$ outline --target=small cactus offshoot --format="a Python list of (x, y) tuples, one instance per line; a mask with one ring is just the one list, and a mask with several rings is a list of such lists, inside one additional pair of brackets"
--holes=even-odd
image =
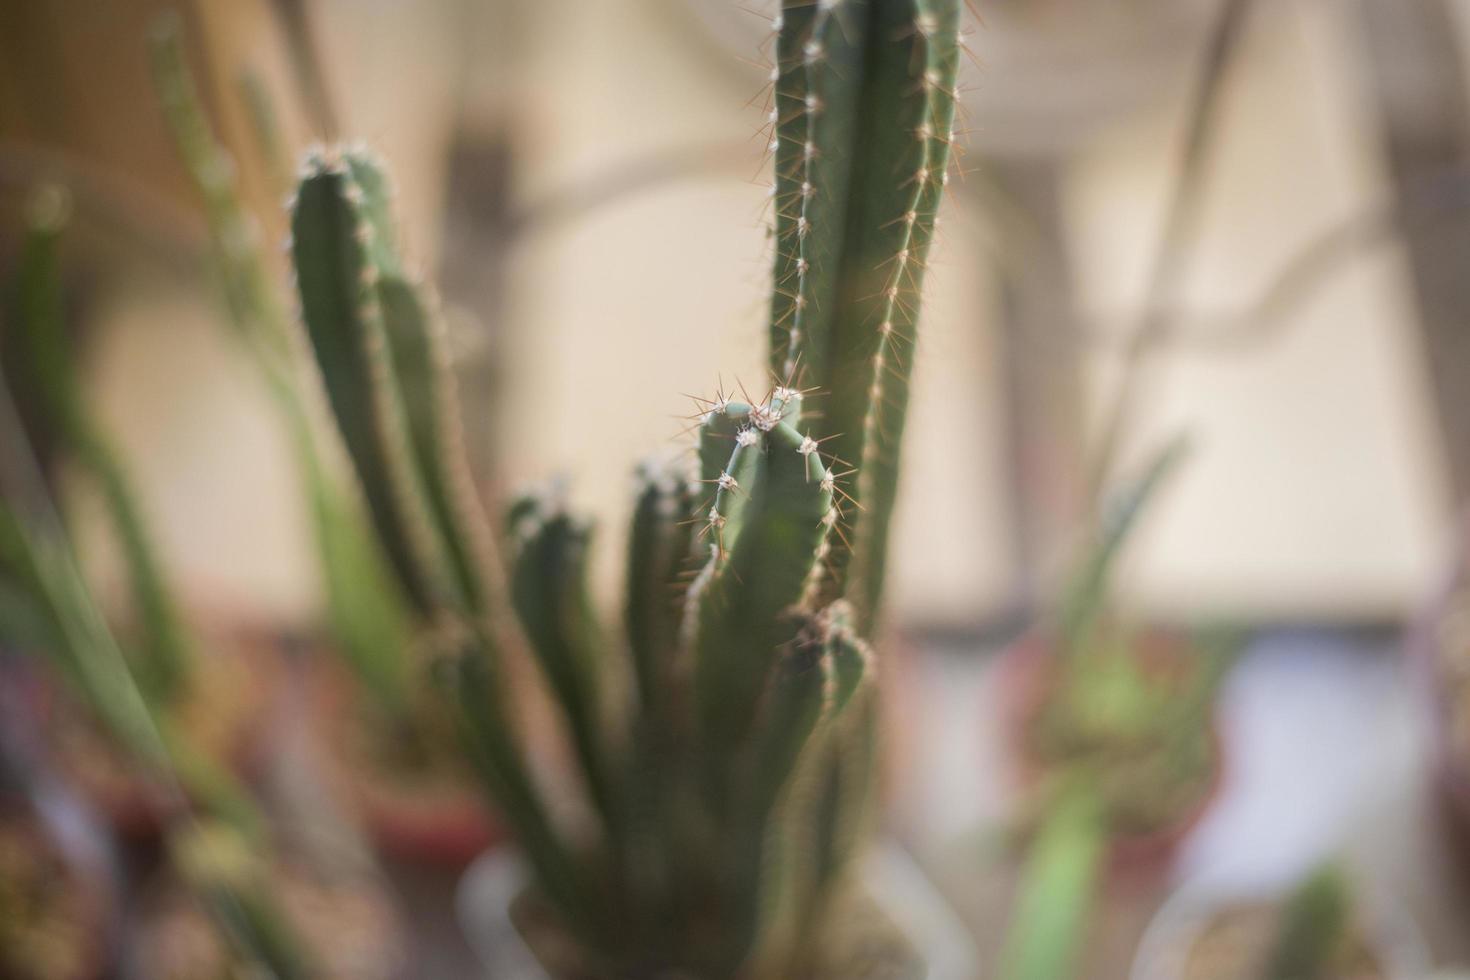
[[(821, 975), (807, 959), (847, 883), (843, 872), (863, 832), (875, 757), (871, 637), (879, 606), (923, 274), (948, 165), (959, 49), (957, 0), (786, 0), (776, 24), (773, 129), (776, 256), (770, 320), (770, 370), (779, 383), (762, 399), (715, 397), (700, 408), (696, 471), (650, 467), (640, 472), (632, 522), (623, 631), (601, 621), (585, 580), (592, 531), (551, 496), (527, 496), (509, 507), (504, 565), (468, 481), (436, 304), (399, 255), (383, 167), (362, 149), (327, 149), (310, 155), (292, 206), (292, 255), (307, 334), (376, 534), (460, 716), (469, 753), (515, 833), (535, 876), (534, 893), (581, 950), (584, 972), (598, 976), (783, 977)], [(557, 708), (593, 819), (574, 828), (554, 820), (513, 718), (505, 662), (524, 653), (535, 662)]]

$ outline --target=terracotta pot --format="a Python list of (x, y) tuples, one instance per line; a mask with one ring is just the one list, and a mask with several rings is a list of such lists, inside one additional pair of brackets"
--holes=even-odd
[[(278, 635), (266, 629), (237, 626), (204, 632), (192, 692), (174, 711), (174, 720), (195, 750), (220, 763), (246, 783), (255, 782), (265, 761), (264, 736), (269, 730), (282, 671)], [(175, 789), (146, 776), (113, 737), (99, 729), (92, 713), (57, 686), (45, 695), (43, 715), (59, 768), (122, 838), (138, 844), (157, 843), (166, 824), (185, 803)]]
[(360, 720), (357, 684), (341, 665), (324, 660), (311, 666), (313, 718), (318, 743), (323, 749), (323, 766), (336, 794), (348, 804), (358, 825), (364, 828), (380, 853), (403, 862), (460, 869), (505, 838), (505, 832), (471, 772), (461, 768), (432, 772), (390, 771), (372, 757), (366, 726)]
[[(26, 801), (0, 797), (0, 921), (0, 976), (39, 980), (94, 980), (102, 976), (110, 961), (115, 934), (116, 905), (113, 881), (97, 855), (90, 853), (66, 820), (47, 820)], [(11, 902), (22, 903), (30, 916), (25, 924), (17, 924)], [(44, 957), (49, 966), (37, 967), (36, 957)], [(8, 929), (19, 925), (18, 934), (7, 935)]]
[[(300, 863), (284, 861), (271, 869), (267, 892), (302, 945), (316, 977), (326, 980), (390, 980), (404, 974), (407, 946), (397, 906), (377, 877), (363, 874), (325, 875)], [(187, 980), (238, 975), (239, 959), (202, 900), (169, 871), (144, 886), (138, 922), (133, 930), (129, 974), (140, 980)]]
[[(1044, 638), (1031, 632), (1005, 650), (995, 668), (1002, 693), (1002, 734), (1019, 794), (1032, 792), (1047, 774), (1047, 763), (1038, 757), (1030, 734), (1056, 685), (1056, 667)], [(1148, 878), (1165, 871), (1184, 842), (1220, 794), (1225, 768), (1224, 742), (1212, 709), (1208, 734), (1211, 756), (1210, 773), (1200, 794), (1164, 824), (1143, 831), (1115, 833), (1109, 843), (1108, 874), (1115, 879)], [(1146, 668), (1152, 663), (1162, 675), (1177, 663), (1179, 641), (1162, 633), (1151, 634), (1140, 653)]]

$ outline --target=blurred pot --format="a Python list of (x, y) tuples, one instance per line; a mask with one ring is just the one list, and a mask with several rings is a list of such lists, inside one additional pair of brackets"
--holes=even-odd
[[(1259, 924), (1275, 922), (1271, 914), (1280, 906), (1281, 894), (1227, 892), (1203, 883), (1176, 892), (1157, 913), (1140, 942), (1129, 980), (1210, 980), (1259, 975), (1259, 966), (1250, 962), (1222, 963), (1224, 956), (1211, 960), (1212, 972), (1198, 972), (1202, 967), (1190, 965), (1190, 957), (1214, 929), (1224, 928), (1222, 917), (1233, 914), (1239, 921), (1232, 936), (1241, 940), (1227, 949), (1238, 949), (1243, 958), (1270, 941), (1269, 928), (1263, 938)], [(1353, 980), (1419, 980), (1429, 974), (1430, 958), (1423, 936), (1402, 903), (1371, 896), (1366, 900), (1358, 900), (1357, 923), (1364, 954), (1376, 967), (1376, 971), (1354, 974)]]
[[(1058, 667), (1045, 638), (1033, 630), (1004, 650), (996, 667), (1002, 710), (1002, 733), (1017, 791), (1023, 796), (1032, 792), (1047, 776), (1051, 764), (1038, 755), (1033, 734), (1043, 709), (1058, 687)], [(1144, 830), (1112, 833), (1109, 844), (1108, 873), (1115, 879), (1149, 878), (1163, 872), (1219, 795), (1225, 768), (1224, 743), (1212, 705), (1207, 722), (1210, 755), (1209, 772), (1199, 793), (1164, 822)], [(1180, 641), (1157, 631), (1147, 636), (1139, 652), (1147, 671), (1162, 676), (1178, 667)]]
[(15, 797), (0, 797), (0, 976), (22, 980), (93, 980), (102, 976), (110, 961), (116, 934), (116, 898), (113, 879), (92, 837), (71, 810), (47, 812)]
[[(812, 980), (971, 980), (980, 973), (980, 959), (969, 933), (914, 862), (896, 845), (873, 848), (861, 868), (862, 893), (844, 922), (863, 936), (863, 946), (850, 963), (833, 964)], [(547, 965), (556, 947), (566, 948), (566, 939), (547, 941), (546, 930), (529, 928), (517, 902), (526, 889), (527, 874), (516, 856), (507, 849), (485, 854), (471, 865), (462, 880), (456, 902), (461, 929), (489, 975), (497, 980), (591, 980)], [(893, 943), (881, 947), (875, 938), (887, 930), (893, 934)]]
[[(407, 947), (396, 905), (379, 879), (369, 874), (325, 874), (300, 862), (281, 861), (269, 871), (269, 895), (301, 942), (315, 976), (327, 980), (391, 980), (404, 974)], [(192, 980), (240, 975), (240, 960), (199, 896), (172, 872), (165, 872), (144, 887), (126, 975), (141, 980)]]
[(380, 853), (406, 863), (462, 869), (479, 855), (504, 840), (505, 832), (468, 769), (389, 767), (374, 749), (374, 733), (362, 722), (359, 688), (354, 678), (338, 663), (324, 656), (311, 666), (313, 722), (323, 753), (323, 767), (338, 797), (351, 809), (354, 821), (364, 829)]

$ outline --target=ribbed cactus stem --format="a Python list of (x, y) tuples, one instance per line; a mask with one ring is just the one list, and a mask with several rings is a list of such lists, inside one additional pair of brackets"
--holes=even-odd
[(473, 502), (452, 387), (446, 383), (447, 361), (440, 319), (421, 285), (411, 280), (398, 254), (386, 179), (376, 161), (361, 150), (319, 152), (310, 158), (293, 206), (293, 250), (304, 319), (327, 386), (327, 392), (384, 545), (406, 591), (423, 613), (441, 609), (474, 616), (485, 611), (482, 571), (490, 540)]
[(864, 633), (874, 617), (883, 579), (887, 533), (897, 481), (898, 449), (905, 418), (922, 279), (949, 160), (958, 58), (958, 0), (786, 0), (778, 25), (774, 131), (776, 251), (770, 331), (772, 373), (817, 391), (809, 422), (837, 462), (858, 468), (847, 535), (832, 545), (830, 594), (852, 598)]

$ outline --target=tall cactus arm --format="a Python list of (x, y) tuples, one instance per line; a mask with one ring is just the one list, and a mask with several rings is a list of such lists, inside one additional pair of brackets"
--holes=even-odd
[(716, 491), (701, 532), (711, 557), (692, 588), (684, 626), (693, 641), (695, 696), (702, 722), (717, 752), (740, 738), (747, 728), (777, 652), (795, 639), (800, 617), (794, 615), (807, 601), (835, 515), (832, 480), (814, 440), (801, 434), (770, 399), (757, 407), (734, 402), (719, 403), (706, 414), (705, 434), (735, 426), (734, 448), (715, 482)]
[(422, 606), (445, 604), (471, 616), (484, 613), (486, 600), (480, 556), (488, 546), (488, 534), (473, 501), (453, 390), (446, 378), (447, 362), (440, 320), (421, 286), (411, 281), (398, 254), (386, 176), (374, 159), (361, 150), (316, 158), (301, 185), (293, 218), (294, 249), (303, 313), (338, 422), (358, 470), (385, 545), (410, 594)]
[[(178, 694), (187, 680), (192, 657), (188, 635), (145, 528), (145, 523), (122, 464), (83, 400), (64, 323), (58, 256), (59, 238), (65, 210), (65, 194), (58, 188), (43, 188), (35, 200), (15, 286), (14, 314), (0, 339), (0, 364), (23, 420), (48, 419), (55, 430), (56, 448), (74, 458), (89, 479), (97, 485), (125, 564), (130, 592), (142, 632), (132, 660), (145, 690), (166, 700)], [(34, 445), (36, 433), (27, 433)]]
[(602, 704), (604, 665), (599, 656), (606, 640), (594, 620), (593, 605), (587, 588), (587, 563), (591, 529), (542, 497), (526, 496), (511, 506), (511, 537), (516, 549), (511, 562), (511, 600), (536, 658), (567, 721), (574, 750), (583, 767), (594, 804), (609, 823), (617, 826), (619, 810), (607, 762)]
[(427, 286), (413, 281), (399, 257), (391, 209), (391, 191), (385, 169), (367, 152), (349, 148), (343, 158), (362, 195), (362, 211), (372, 232), (368, 249), (377, 272), (376, 286), (409, 436), (433, 522), (451, 566), (460, 600), (470, 612), (483, 613), (485, 598), (477, 548), (483, 548), (487, 534), (476, 505), (465, 454), (456, 392), (449, 380), (450, 367), (443, 323)]
[[(833, 589), (854, 599), (865, 632), (882, 582), (884, 546), (906, 404), (923, 271), (933, 231), (933, 215), (947, 166), (957, 48), (958, 0), (845, 0), (816, 4), (786, 0), (778, 38), (776, 159), (777, 246), (770, 368), (780, 378), (794, 378), (822, 393), (809, 417), (835, 459), (859, 468), (852, 546), (839, 542), (832, 547)], [(798, 74), (793, 55), (800, 46), (804, 87), (786, 76)], [(794, 225), (782, 203), (801, 201)], [(855, 588), (846, 582), (857, 551)], [(782, 90), (801, 94), (799, 104), (782, 98)], [(791, 240), (797, 242), (796, 261), (791, 261)]]
[(957, 0), (919, 0), (918, 28), (928, 42), (928, 61), (921, 85), (928, 105), (919, 133), (925, 145), (924, 161), (914, 180), (920, 189), (908, 240), (892, 262), (892, 278), (884, 298), (885, 315), (879, 324), (880, 342), (871, 362), (870, 399), (863, 421), (863, 451), (858, 463), (857, 496), (864, 508), (856, 517), (852, 597), (866, 632), (879, 611), (886, 573), (891, 521), (898, 493), (901, 438), (905, 428), (923, 279), (948, 172), (953, 131), (960, 52)]
[(318, 158), (299, 185), (292, 217), (292, 250), (302, 313), (335, 419), (358, 475), (362, 491), (384, 549), (409, 599), (422, 611), (429, 610), (432, 592), (418, 564), (408, 518), (394, 492), (407, 461), (385, 437), (379, 417), (382, 410), (369, 349), (373, 344), (381, 348), (381, 316), (369, 283), (370, 268), (358, 237), (359, 217), (346, 199), (347, 180), (340, 165)]

